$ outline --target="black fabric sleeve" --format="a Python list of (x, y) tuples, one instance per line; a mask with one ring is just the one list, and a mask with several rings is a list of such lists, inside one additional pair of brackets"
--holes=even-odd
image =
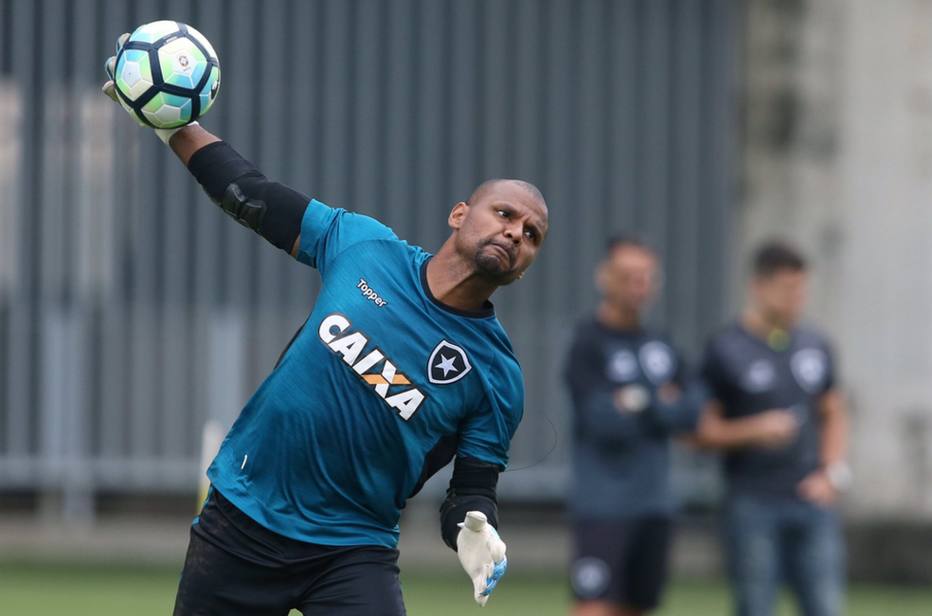
[(600, 352), (599, 340), (592, 336), (588, 328), (581, 324), (576, 328), (571, 344), (564, 361), (563, 376), (575, 403), (582, 404), (583, 398), (600, 385), (600, 368), (599, 364)]
[(187, 165), (189, 171), (201, 185), (213, 201), (217, 202), (221, 200), (228, 185), (247, 174), (262, 175), (254, 165), (239, 154), (234, 148), (224, 141), (219, 141), (208, 144), (196, 151), (191, 157)]
[(468, 511), (480, 511), (485, 514), (490, 524), (497, 529), (498, 528), (496, 490), (500, 469), (497, 465), (491, 464), (470, 457), (457, 457), (454, 465), (454, 469), (447, 495), (440, 508), (441, 531), (444, 542), (453, 550), (457, 550), (456, 538), (460, 529), (457, 525), (463, 521)]
[(641, 437), (649, 427), (642, 416), (636, 413), (620, 413), (614, 404), (614, 387), (604, 376), (602, 341), (589, 326), (583, 325), (577, 327), (574, 338), (566, 357), (563, 374), (571, 396), (575, 438), (605, 447), (615, 447), (624, 446)]
[(214, 202), (239, 223), (257, 232), (278, 248), (290, 252), (300, 232), (303, 216), (310, 199), (306, 196), (284, 185), (270, 181), (250, 162), (244, 158), (226, 142), (218, 141), (199, 149), (188, 162), (188, 169)]

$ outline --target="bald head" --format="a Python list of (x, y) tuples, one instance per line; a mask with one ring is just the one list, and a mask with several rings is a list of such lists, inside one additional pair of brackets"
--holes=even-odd
[(482, 277), (497, 286), (508, 284), (519, 278), (534, 259), (547, 234), (549, 223), (546, 203), (539, 189), (529, 182), (515, 179), (494, 179), (481, 183), (467, 200), (456, 203), (447, 220), (452, 232), (448, 241), (450, 248)]
[(494, 178), (485, 181), (475, 188), (466, 203), (471, 205), (481, 200), (501, 188), (517, 188), (525, 192), (536, 202), (540, 205), (544, 213), (548, 213), (546, 202), (541, 192), (534, 184), (520, 179)]

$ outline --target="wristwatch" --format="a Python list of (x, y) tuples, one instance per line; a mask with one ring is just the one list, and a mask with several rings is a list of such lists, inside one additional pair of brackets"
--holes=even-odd
[(824, 467), (825, 474), (833, 488), (838, 492), (844, 492), (849, 489), (853, 481), (853, 475), (851, 470), (847, 463), (841, 461), (829, 464)]

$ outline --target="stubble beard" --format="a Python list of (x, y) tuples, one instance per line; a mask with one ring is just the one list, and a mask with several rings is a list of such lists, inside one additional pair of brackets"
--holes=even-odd
[(511, 283), (519, 277), (516, 272), (506, 266), (504, 268), (500, 259), (496, 256), (485, 250), (484, 250), (490, 243), (486, 243), (479, 247), (474, 256), (474, 262), (477, 272), (484, 278), (494, 283), (498, 286), (503, 286)]

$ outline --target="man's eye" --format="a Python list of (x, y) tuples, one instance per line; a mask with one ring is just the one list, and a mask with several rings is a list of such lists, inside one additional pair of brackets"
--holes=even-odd
[(498, 211), (497, 209), (497, 213), (503, 217), (507, 218), (510, 216), (510, 212), (500, 209)]
[(536, 238), (536, 233), (532, 230), (526, 230), (524, 234), (527, 238), (532, 240)]

